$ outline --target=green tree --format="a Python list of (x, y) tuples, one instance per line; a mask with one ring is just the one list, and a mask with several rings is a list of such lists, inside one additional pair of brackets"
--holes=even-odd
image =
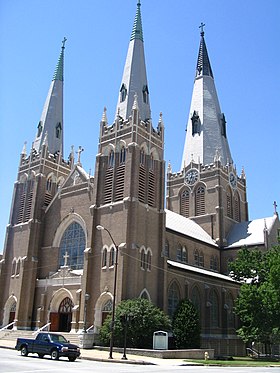
[(257, 342), (264, 343), (266, 347), (266, 352), (269, 353), (271, 345), (279, 340), (280, 336), (280, 280), (279, 276), (280, 270), (280, 245), (265, 252), (256, 249), (252, 250), (245, 248), (239, 252), (236, 260), (230, 264), (231, 275), (234, 279), (242, 283), (239, 295), (235, 304), (235, 313), (239, 316), (242, 326), (237, 332), (242, 339), (246, 342)]
[[(169, 318), (164, 312), (155, 306), (149, 301), (145, 299), (132, 299), (123, 301), (116, 307), (114, 337), (114, 344), (117, 346), (122, 347), (124, 343), (124, 325), (122, 322), (123, 315), (128, 315), (130, 319), (127, 325), (127, 346), (135, 348), (152, 348), (153, 344), (153, 334), (155, 331), (162, 330), (169, 331), (171, 326)], [(109, 345), (110, 338), (111, 316), (110, 314), (106, 319), (100, 331), (101, 342), (105, 345)]]
[(200, 327), (199, 316), (197, 311), (194, 305), (188, 300), (182, 300), (178, 305), (174, 313), (172, 321), (172, 328), (175, 339), (175, 343), (176, 347), (180, 349), (193, 348), (200, 348)]

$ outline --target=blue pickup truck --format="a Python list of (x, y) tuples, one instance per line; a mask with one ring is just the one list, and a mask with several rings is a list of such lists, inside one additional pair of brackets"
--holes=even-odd
[(47, 332), (42, 333), (37, 333), (36, 339), (32, 339), (18, 338), (15, 348), (20, 351), (22, 356), (26, 356), (30, 353), (37, 353), (40, 358), (42, 358), (46, 355), (50, 355), (52, 359), (57, 360), (61, 357), (68, 357), (69, 361), (75, 361), (80, 355), (80, 350), (78, 346), (74, 344), (70, 344), (63, 335)]

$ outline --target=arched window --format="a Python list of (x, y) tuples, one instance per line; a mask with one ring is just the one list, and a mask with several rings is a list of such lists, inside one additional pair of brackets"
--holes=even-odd
[(51, 193), (52, 189), (52, 176), (49, 176), (46, 183), (46, 191), (50, 193)]
[(65, 297), (67, 298), (64, 298), (60, 304), (59, 309), (59, 313), (71, 313), (72, 311), (72, 307), (73, 309), (74, 305), (72, 301), (69, 297)]
[(239, 222), (240, 222), (241, 218), (240, 217), (240, 201), (239, 194), (236, 192), (234, 196), (234, 219)]
[(37, 137), (41, 137), (40, 136), (42, 132), (43, 127), (42, 126), (42, 122), (41, 120), (38, 124), (37, 129)]
[(57, 139), (61, 139), (62, 127), (60, 122), (58, 122), (56, 126), (56, 137)]
[(108, 167), (111, 168), (114, 166), (114, 151), (112, 150), (110, 150), (108, 162)]
[(149, 95), (148, 86), (146, 85), (145, 84), (142, 91), (143, 95), (143, 102), (147, 104), (148, 104), (148, 99)]
[(16, 267), (17, 263), (16, 258), (14, 258), (12, 264), (12, 268), (11, 275), (13, 278), (16, 274)]
[(218, 270), (218, 260), (217, 256), (212, 255), (210, 259), (210, 269), (216, 271)]
[(86, 239), (84, 231), (81, 225), (76, 222), (72, 222), (65, 231), (60, 242), (59, 250), (60, 252), (60, 261), (59, 259), (60, 267), (64, 265), (66, 251), (69, 256), (69, 260), (68, 265), (72, 269), (82, 269), (83, 267), (84, 252), (86, 244)]
[(152, 153), (151, 152), (150, 159), (150, 169), (153, 170), (154, 170), (154, 164), (155, 160), (154, 162), (154, 157)]
[(105, 247), (102, 253), (102, 268), (106, 268), (107, 266), (107, 250)]
[(168, 315), (171, 317), (173, 314), (179, 302), (180, 298), (180, 293), (178, 285), (174, 282), (173, 281), (169, 288), (168, 293)]
[(196, 285), (192, 290), (191, 296), (191, 300), (193, 304), (197, 310), (200, 316), (201, 310), (201, 298), (199, 290)]
[(146, 256), (144, 248), (141, 250), (140, 256), (141, 254), (141, 265), (140, 263), (141, 269), (145, 270), (146, 266)]
[(143, 148), (140, 150), (140, 163), (143, 167), (145, 164), (145, 152)]
[(189, 217), (189, 210), (190, 198), (190, 194), (188, 190), (184, 190), (181, 194), (180, 205), (180, 214), (185, 217)]
[(146, 255), (146, 269), (149, 271), (151, 271), (151, 263), (152, 257), (151, 252), (149, 249)]
[(126, 84), (122, 84), (120, 91), (120, 102), (124, 102), (126, 98), (127, 94), (127, 89), (125, 85)]
[(111, 267), (115, 265), (115, 255), (116, 257), (115, 253), (116, 255), (115, 250), (116, 249), (112, 247), (110, 251), (110, 255), (109, 266)]
[(199, 256), (199, 265), (200, 267), (204, 267), (204, 255), (202, 251), (200, 251)]
[(219, 304), (217, 292), (213, 291), (210, 293), (210, 325), (213, 327), (218, 327), (219, 325)]
[(234, 306), (234, 301), (232, 295), (229, 293), (227, 293), (226, 302), (225, 308), (227, 312), (227, 322), (228, 328), (233, 328), (235, 327), (235, 323)]
[(124, 146), (122, 146), (120, 154), (120, 164), (124, 164), (126, 160), (126, 150)]
[(112, 301), (110, 298), (104, 305), (102, 308), (102, 326), (104, 322), (107, 317), (112, 311)]
[(168, 240), (165, 240), (165, 241), (164, 256), (169, 257), (169, 244)]
[(232, 218), (232, 193), (229, 187), (228, 187), (226, 192), (227, 210), (227, 215), (228, 217)]
[(14, 273), (18, 276), (20, 273), (21, 261), (20, 257), (17, 261), (16, 266), (16, 273)]
[(205, 214), (205, 189), (203, 186), (199, 186), (196, 190), (195, 195), (195, 215), (197, 216)]
[(197, 249), (194, 251), (194, 262), (196, 266), (199, 266), (199, 253)]
[(187, 250), (184, 246), (182, 249), (182, 261), (183, 263), (187, 263), (188, 259), (188, 255)]
[(150, 298), (148, 293), (145, 289), (140, 295), (141, 300), (142, 299), (145, 299), (150, 300)]
[(177, 249), (177, 253), (176, 257), (177, 261), (182, 261), (182, 248), (181, 244), (178, 244)]

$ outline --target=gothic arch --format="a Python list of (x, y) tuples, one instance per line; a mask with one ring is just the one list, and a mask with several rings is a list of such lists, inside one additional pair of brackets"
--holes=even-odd
[(25, 173), (24, 174), (20, 176), (19, 182), (21, 183), (25, 183), (28, 179), (28, 175), (29, 174)]
[(181, 299), (181, 291), (180, 286), (177, 280), (175, 279), (173, 279), (170, 283), (168, 287), (168, 292), (167, 296), (168, 302), (168, 315), (171, 316), (172, 316), (178, 304)]
[(95, 308), (94, 319), (94, 333), (99, 334), (99, 331), (102, 325), (102, 311), (104, 307), (104, 306), (110, 299), (113, 303), (113, 296), (110, 292), (106, 291), (102, 293), (101, 293), (99, 297), (96, 302)]
[(147, 289), (145, 287), (141, 292), (139, 296), (139, 298), (147, 299), (147, 300), (151, 301), (151, 297)]
[(11, 310), (15, 308), (15, 305), (17, 305), (17, 299), (13, 294), (11, 295), (10, 295), (5, 304), (4, 309), (3, 322), (3, 326), (5, 326), (9, 324), (10, 318)]
[(64, 299), (68, 297), (69, 298), (70, 298), (74, 305), (74, 299), (71, 293), (68, 289), (64, 288), (61, 288), (55, 292), (52, 296), (49, 307), (50, 312), (58, 312), (59, 308), (60, 305), (63, 300)]
[(119, 140), (116, 146), (116, 152), (120, 152), (123, 146), (126, 150), (127, 146), (127, 145), (125, 141), (126, 140), (120, 139), (122, 140)]
[(206, 186), (205, 184), (200, 182), (196, 187), (194, 192), (195, 196), (195, 215), (197, 216), (206, 214), (205, 213), (205, 202), (206, 190)]
[(112, 150), (115, 154), (116, 149), (115, 145), (111, 143), (109, 144), (108, 144), (104, 150), (104, 151), (103, 155), (106, 156), (108, 156)]
[(159, 156), (158, 151), (154, 146), (150, 151), (150, 155), (151, 154), (153, 155), (153, 159), (158, 161), (159, 160)]
[(84, 231), (86, 239), (86, 243), (87, 241), (87, 233), (86, 224), (84, 220), (81, 216), (76, 213), (72, 213), (68, 215), (67, 215), (60, 223), (56, 230), (55, 235), (52, 246), (55, 247), (59, 247), (60, 243), (60, 242), (65, 231), (73, 222), (80, 224)]
[(146, 142), (144, 142), (140, 145), (140, 149), (144, 151), (145, 155), (148, 155), (149, 153), (148, 147)]
[(199, 285), (195, 283), (192, 288), (191, 291), (191, 298), (190, 296), (191, 301), (196, 308), (199, 313), (200, 317), (202, 313), (202, 293)]

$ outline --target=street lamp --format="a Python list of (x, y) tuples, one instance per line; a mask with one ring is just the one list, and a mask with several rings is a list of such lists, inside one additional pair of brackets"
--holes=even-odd
[(86, 325), (87, 309), (87, 303), (90, 298), (90, 296), (87, 292), (85, 295), (84, 306), (84, 323), (83, 332), (86, 333), (87, 333), (86, 329)]
[(114, 240), (109, 230), (101, 225), (97, 225), (96, 228), (98, 230), (105, 230), (109, 235), (115, 247), (116, 251), (115, 269), (114, 278), (113, 295), (112, 314), (111, 331), (110, 342), (110, 346), (109, 359), (113, 359), (112, 352), (113, 354), (113, 340), (114, 336), (115, 318), (115, 306), (116, 296), (117, 276), (118, 256), (118, 251), (119, 249)]

